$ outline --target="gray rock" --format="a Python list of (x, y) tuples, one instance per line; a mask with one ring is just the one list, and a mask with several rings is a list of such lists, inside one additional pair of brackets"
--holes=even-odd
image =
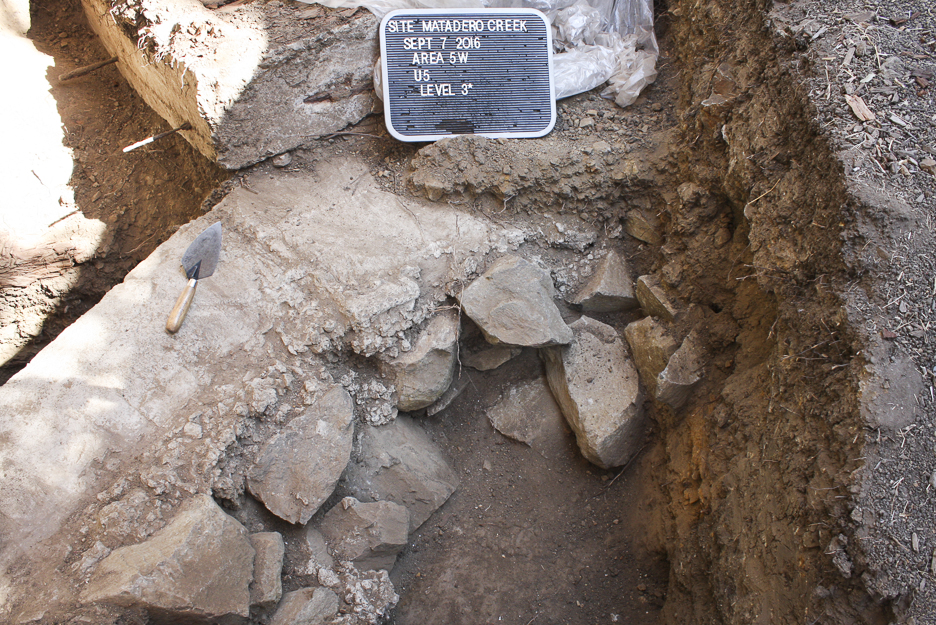
[(458, 347), (459, 319), (456, 311), (446, 311), (434, 317), (420, 334), (413, 349), (387, 364), (384, 369), (395, 383), (398, 395), (397, 407), (400, 411), (407, 412), (427, 407), (441, 397), (452, 381)]
[(633, 280), (627, 267), (622, 259), (614, 251), (610, 251), (599, 264), (597, 270), (586, 285), (576, 296), (573, 303), (581, 306), (583, 310), (594, 312), (613, 312), (631, 309), (638, 306), (638, 301), (634, 294)]
[(207, 157), (228, 168), (238, 169), (299, 146), (313, 137), (334, 132), (365, 117), (375, 107), (372, 72), (378, 54), (377, 19), (367, 11), (339, 17), (327, 9), (317, 9), (324, 16), (315, 28), (295, 28), (310, 7), (297, 3), (262, 3), (245, 10), (209, 10), (197, 3), (168, 0), (141, 0), (112, 15), (109, 0), (83, 0), (88, 20), (110, 54), (119, 56), (121, 72), (146, 102), (174, 128), (188, 121), (192, 128), (179, 133)]
[(248, 476), (247, 485), (251, 493), (263, 502), (271, 512), (291, 523), (306, 523), (333, 491), (350, 458), (353, 430), (353, 408), (350, 396), (343, 388), (336, 386), (329, 391), (264, 445)]
[(903, 351), (889, 349), (883, 341), (870, 341), (865, 356), (868, 362), (864, 365), (859, 384), (859, 391), (861, 399), (861, 414), (864, 420), (873, 427), (880, 428), (885, 432), (895, 432), (910, 425), (919, 418), (920, 410), (915, 398), (919, 397), (926, 389), (925, 381), (911, 358)]
[(282, 536), (277, 532), (262, 532), (249, 535), (250, 541), (255, 551), (253, 575), (253, 581), (250, 586), (250, 605), (267, 609), (276, 605), (282, 596), (282, 587), (281, 578), (285, 548)]
[(671, 357), (679, 347), (679, 343), (665, 324), (653, 317), (649, 316), (627, 325), (623, 333), (630, 347), (634, 361), (647, 392), (652, 396), (656, 396), (658, 377), (666, 367)]
[(899, 80), (905, 78), (907, 71), (903, 60), (898, 56), (889, 56), (880, 66), (882, 77), (887, 81)]
[(701, 379), (705, 362), (705, 350), (696, 331), (692, 331), (684, 340), (682, 344), (670, 358), (665, 368), (657, 377), (655, 399), (668, 405), (675, 410), (683, 406), (688, 399), (693, 388)]
[(200, 619), (219, 619), (248, 615), (250, 603), (249, 586), (253, 575), (254, 551), (245, 528), (226, 513), (207, 495), (196, 495), (181, 507), (169, 524), (142, 543), (117, 548), (99, 564), (81, 595), (83, 602), (108, 604), (163, 612), (177, 618)]
[(310, 560), (308, 568), (332, 568), (334, 564), (333, 560), (328, 551), (324, 536), (315, 528), (310, 525), (305, 528), (304, 537)]
[(623, 341), (612, 327), (587, 317), (582, 317), (570, 326), (575, 334), (575, 341), (567, 348), (551, 348), (540, 351), (545, 362), (549, 385), (563, 414), (575, 433), (579, 448), (587, 460), (605, 469), (626, 464), (641, 447), (646, 423), (637, 373), (627, 356)]
[(504, 256), (496, 261), (484, 274), (470, 284), (461, 295), (461, 302), (466, 314), (481, 328), (490, 343), (538, 347), (566, 344), (572, 340), (572, 332), (564, 322), (554, 302), (555, 289), (550, 277), (546, 272), (517, 256)]
[(362, 502), (390, 501), (406, 507), (410, 513), (409, 532), (414, 531), (438, 508), (445, 502), (458, 486), (458, 479), (437, 447), (413, 419), (400, 414), (394, 422), (378, 427), (364, 427), (361, 438), (361, 461), (349, 463), (342, 484), (343, 490)]
[(662, 232), (663, 228), (659, 219), (648, 211), (641, 209), (632, 209), (627, 215), (625, 219), (624, 228), (627, 233), (639, 240), (655, 246), (660, 246), (663, 242)]
[(669, 297), (656, 277), (652, 275), (646, 275), (638, 278), (636, 288), (636, 296), (644, 312), (655, 317), (671, 322), (675, 320), (679, 312), (676, 303)]
[(472, 354), (464, 358), (462, 363), (479, 371), (487, 371), (496, 369), (518, 355), (522, 352), (521, 348), (499, 345), (486, 348)]
[(353, 562), (359, 570), (392, 570), (398, 554), (405, 546), (408, 538), (409, 514), (405, 507), (388, 501), (363, 503), (352, 497), (345, 497), (322, 518), (319, 528), (334, 556), (337, 560)]
[(544, 378), (538, 378), (511, 388), (488, 412), (488, 417), (493, 427), (503, 435), (528, 445), (546, 458), (558, 458), (569, 449), (570, 441), (567, 435), (567, 426), (561, 410)]
[(286, 594), (283, 598), (273, 617), (270, 625), (323, 625), (338, 613), (339, 605), (339, 599), (335, 592), (327, 588), (318, 587), (314, 588), (302, 588)]

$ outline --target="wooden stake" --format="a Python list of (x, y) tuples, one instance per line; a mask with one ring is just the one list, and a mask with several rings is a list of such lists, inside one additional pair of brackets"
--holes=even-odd
[(173, 129), (147, 138), (124, 148), (122, 152), (126, 153), (148, 144), (152, 143), (183, 130), (190, 130), (191, 126), (188, 121), (178, 127)]
[(106, 60), (93, 64), (76, 69), (61, 75), (58, 77), (59, 83), (64, 82), (83, 76), (103, 67), (118, 62), (118, 56), (114, 56)]

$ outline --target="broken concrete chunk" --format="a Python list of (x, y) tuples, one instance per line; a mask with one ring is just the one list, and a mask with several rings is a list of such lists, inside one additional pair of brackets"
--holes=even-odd
[(656, 396), (658, 377), (666, 367), (671, 357), (679, 347), (679, 343), (665, 324), (653, 317), (649, 316), (627, 325), (624, 331), (625, 337), (630, 347), (633, 358), (645, 387), (651, 396)]
[(321, 521), (319, 528), (336, 559), (353, 562), (359, 570), (392, 570), (398, 554), (405, 546), (408, 538), (409, 514), (405, 507), (389, 501), (363, 503), (352, 497), (346, 497), (328, 512)]
[(328, 623), (331, 625), (367, 625), (381, 623), (387, 623), (390, 610), (398, 603), (399, 598), (386, 570), (359, 570), (352, 564), (346, 562), (337, 564), (334, 571), (319, 570), (319, 582), (334, 591), (342, 600), (342, 615)]
[(504, 256), (496, 261), (485, 273), (469, 285), (461, 295), (461, 303), (467, 315), (481, 328), (489, 342), (536, 347), (567, 344), (572, 340), (572, 332), (564, 322), (554, 301), (555, 289), (549, 274), (518, 256)]
[(452, 381), (458, 347), (459, 319), (456, 311), (447, 311), (434, 317), (420, 334), (413, 349), (384, 366), (385, 371), (394, 381), (398, 394), (397, 408), (401, 411), (407, 412), (427, 407), (440, 398)]
[(636, 239), (655, 246), (659, 246), (663, 244), (662, 230), (663, 230), (660, 220), (654, 215), (645, 210), (639, 209), (634, 209), (629, 211), (624, 221), (624, 230)]
[(573, 302), (581, 306), (583, 310), (593, 312), (613, 312), (631, 309), (638, 306), (638, 301), (634, 294), (633, 280), (627, 267), (622, 259), (615, 252), (610, 251), (599, 264), (597, 270), (586, 285), (577, 295)]
[(252, 606), (256, 606), (266, 609), (275, 606), (279, 601), (282, 595), (282, 587), (281, 578), (285, 548), (282, 536), (277, 532), (262, 532), (249, 535), (249, 539), (255, 551), (253, 581), (250, 586), (250, 602)]
[(464, 358), (463, 363), (467, 366), (471, 367), (479, 371), (485, 371), (494, 370), (518, 355), (522, 352), (521, 348), (500, 345), (496, 345), (474, 353)]
[(361, 461), (349, 463), (342, 484), (343, 490), (362, 502), (389, 501), (406, 507), (409, 511), (409, 532), (414, 531), (438, 508), (445, 502), (458, 486), (458, 478), (437, 447), (413, 419), (400, 414), (395, 421), (380, 427), (364, 427), (361, 438)]
[(623, 341), (612, 327), (587, 317), (582, 317), (570, 326), (575, 334), (575, 341), (567, 348), (556, 347), (540, 351), (545, 362), (549, 385), (563, 414), (575, 433), (579, 448), (588, 460), (604, 469), (626, 464), (640, 448), (643, 442), (645, 423), (637, 372), (627, 357)]
[(668, 405), (675, 410), (684, 405), (694, 387), (700, 380), (702, 376), (705, 355), (703, 346), (697, 333), (692, 331), (669, 360), (666, 367), (657, 377), (655, 399)]
[(353, 432), (353, 410), (351, 398), (343, 387), (336, 386), (306, 410), (304, 414), (290, 421), (284, 429), (265, 444), (249, 473), (247, 483), (248, 489), (273, 513), (291, 523), (306, 523), (332, 492), (350, 457)]
[(339, 607), (339, 599), (335, 592), (327, 588), (319, 587), (315, 588), (303, 588), (286, 594), (276, 611), (270, 625), (323, 625), (328, 622), (337, 614)]
[(249, 588), (253, 574), (254, 551), (245, 528), (221, 509), (209, 495), (196, 495), (183, 505), (169, 524), (142, 543), (116, 549), (99, 564), (81, 595), (82, 601), (164, 612), (177, 619), (219, 619), (248, 615), (250, 603)]
[(538, 378), (518, 386), (512, 387), (488, 412), (488, 417), (493, 427), (503, 435), (528, 445), (546, 458), (555, 458), (566, 452), (570, 445), (563, 414), (544, 378)]
[(667, 295), (658, 278), (652, 275), (645, 275), (638, 278), (636, 289), (636, 296), (639, 301), (641, 309), (648, 314), (670, 322), (674, 321), (679, 312), (675, 302)]
[(367, 116), (375, 106), (371, 70), (378, 55), (377, 19), (365, 10), (348, 16), (325, 8), (315, 20), (303, 20), (295, 15), (308, 8), (299, 3), (250, 3), (235, 10), (210, 11), (199, 3), (156, 0), (120, 3), (109, 0), (83, 0), (88, 21), (110, 53), (119, 57), (119, 70), (147, 103), (174, 128), (186, 123), (192, 127), (179, 133), (207, 157), (230, 169), (238, 169), (291, 149), (314, 137), (334, 132)]

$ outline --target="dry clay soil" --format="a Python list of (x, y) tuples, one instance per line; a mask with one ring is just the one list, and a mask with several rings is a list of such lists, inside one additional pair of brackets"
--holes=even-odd
[[(536, 170), (537, 143), (461, 139), (442, 146), (401, 145), (387, 138), (380, 115), (369, 118), (350, 132), (296, 152), (284, 175), (314, 172), (317, 163), (349, 150), (365, 156), (388, 187), (399, 193), (429, 193), (511, 222), (535, 213), (571, 214), (603, 227), (604, 236), (581, 251), (557, 245), (543, 252), (567, 256), (569, 271), (556, 280), (572, 290), (587, 277), (587, 255), (610, 247), (622, 252), (638, 275), (654, 271), (704, 326), (711, 352), (704, 381), (681, 413), (648, 405), (655, 422), (644, 449), (626, 470), (602, 471), (583, 461), (571, 441), (550, 458), (502, 436), (491, 427), (485, 412), (512, 388), (543, 376), (537, 354), (526, 350), (505, 371), (465, 372), (465, 390), (447, 410), (421, 421), (460, 474), (461, 488), (412, 539), (391, 576), (402, 599), (390, 619), (402, 623), (746, 623), (936, 621), (934, 482), (936, 418), (931, 386), (936, 354), (933, 338), (936, 178), (924, 159), (936, 149), (935, 9), (925, 3), (806, 2), (780, 5), (725, 1), (658, 4), (657, 28), (663, 47), (660, 78), (634, 106), (622, 110), (591, 92), (560, 103), (558, 127), (543, 146), (558, 158), (577, 151), (591, 157), (553, 173)], [(77, 1), (34, 5), (30, 39), (55, 62), (47, 75), (74, 153), (75, 209), (106, 222), (115, 237), (108, 251), (82, 264), (78, 287), (0, 285), (0, 301), (7, 319), (32, 320), (47, 329), (14, 360), (12, 371), (178, 227), (215, 203), (225, 187), (275, 170), (270, 163), (230, 175), (206, 162), (177, 136), (126, 156), (119, 148), (168, 128), (138, 100), (113, 66), (63, 86), (56, 75), (107, 56), (84, 23)], [(870, 368), (897, 362), (926, 377), (900, 426), (871, 427), (860, 414), (858, 383)], [(658, 226), (661, 241), (641, 242), (621, 230), (636, 211)], [(639, 181), (612, 178), (613, 159), (628, 154), (647, 165)], [(877, 117), (862, 123), (845, 101), (845, 94), (862, 96)], [(884, 72), (889, 57), (899, 57), (902, 67)], [(287, 568), (287, 589), (303, 582)], [(604, 320), (623, 327), (628, 317)]]

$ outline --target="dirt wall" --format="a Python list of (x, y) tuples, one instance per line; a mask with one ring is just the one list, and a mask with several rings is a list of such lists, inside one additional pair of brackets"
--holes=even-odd
[(870, 597), (857, 581), (861, 572), (834, 560), (835, 545), (848, 539), (848, 516), (857, 487), (852, 474), (862, 466), (862, 425), (858, 410), (859, 340), (846, 319), (839, 294), (851, 275), (842, 260), (842, 230), (848, 220), (844, 173), (820, 130), (795, 73), (794, 50), (773, 38), (764, 17), (771, 3), (724, 0), (702, 3), (686, 1), (670, 3), (671, 33), (683, 83), (679, 109), (682, 150), (678, 150), (679, 196), (666, 208), (667, 234), (661, 276), (684, 296), (719, 313), (714, 317), (725, 340), (715, 374), (684, 417), (660, 414), (669, 471), (661, 480), (670, 497), (667, 520), (671, 581), (665, 613), (670, 622), (710, 622), (741, 623), (884, 622), (890, 607)]

